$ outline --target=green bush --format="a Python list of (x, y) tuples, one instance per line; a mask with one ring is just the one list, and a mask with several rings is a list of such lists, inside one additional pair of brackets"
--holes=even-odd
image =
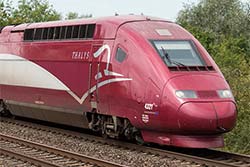
[(238, 0), (201, 0), (197, 5), (192, 4), (190, 5), (186, 5), (182, 11), (180, 11), (177, 22), (192, 33), (203, 45), (208, 51), (217, 63), (229, 84), (236, 100), (238, 112), (237, 125), (232, 132), (225, 134), (225, 148), (223, 149), (233, 152), (237, 152), (245, 154), (250, 154), (250, 32), (250, 3), (242, 3)]
[(246, 56), (243, 49), (239, 46), (239, 42), (242, 39), (229, 39), (231, 38), (223, 40), (220, 45), (214, 46), (214, 53), (212, 53), (215, 60), (220, 67), (225, 77), (229, 83), (234, 94), (238, 109), (238, 118), (237, 125), (233, 131), (225, 135), (225, 141), (226, 145), (225, 149), (233, 152), (237, 152), (241, 153), (250, 154), (250, 95), (250, 70), (249, 61), (246, 60)]

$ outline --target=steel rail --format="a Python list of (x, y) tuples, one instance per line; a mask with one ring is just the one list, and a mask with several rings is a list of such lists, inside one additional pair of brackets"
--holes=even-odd
[(39, 130), (53, 131), (57, 133), (80, 138), (86, 140), (93, 142), (111, 145), (112, 146), (134, 150), (139, 152), (143, 152), (169, 158), (176, 160), (176, 159), (192, 163), (193, 164), (198, 164), (207, 166), (230, 167), (250, 167), (250, 155), (244, 155), (226, 152), (216, 150), (206, 149), (201, 150), (197, 149), (193, 153), (190, 148), (190, 153), (187, 151), (169, 151), (169, 150), (152, 147), (136, 145), (136, 144), (115, 140), (109, 139), (105, 139), (93, 135), (85, 134), (68, 130), (60, 129), (61, 128), (50, 127), (43, 125), (36, 124), (30, 125), (31, 124), (26, 122), (20, 121), (16, 121), (21, 123), (19, 124), (24, 124), (33, 128)]
[(218, 159), (218, 156), (224, 156), (226, 158), (234, 159), (240, 161), (245, 161), (249, 163), (250, 165), (250, 155), (247, 155), (235, 153), (226, 152), (218, 150), (210, 149), (206, 149), (206, 151), (207, 155), (204, 156), (209, 156), (217, 154), (216, 155)]
[[(17, 144), (41, 151), (41, 150), (44, 151), (51, 153), (55, 155), (59, 155), (63, 157), (68, 157), (66, 158), (71, 159), (93, 165), (93, 166), (104, 167), (125, 167), (122, 165), (111, 162), (99, 159), (84, 155), (68, 151), (53, 147), (42, 144), (37, 143), (26, 140), (11, 136), (0, 133), (0, 141), (6, 141), (8, 142)], [(27, 161), (32, 163), (36, 161), (38, 162), (39, 160), (42, 164), (43, 162), (42, 160), (31, 157), (29, 157), (25, 155), (22, 156), (25, 157), (26, 157)], [(1, 148), (4, 152), (9, 152), (9, 155), (14, 154), (12, 155), (18, 156), (18, 153), (16, 153), (16, 154), (9, 150)], [(59, 166), (61, 165), (57, 165), (51, 164), (51, 166)], [(45, 164), (46, 167), (50, 165), (49, 164)], [(39, 166), (43, 166), (44, 165), (41, 165)]]
[(17, 152), (5, 149), (0, 147), (0, 155), (5, 155), (5, 156), (13, 158), (21, 161), (25, 163), (26, 162), (30, 162), (28, 163), (32, 164), (36, 166), (49, 167), (59, 167), (58, 165), (52, 164), (46, 161), (38, 159), (32, 158), (34, 157), (27, 156), (23, 154), (21, 154)]

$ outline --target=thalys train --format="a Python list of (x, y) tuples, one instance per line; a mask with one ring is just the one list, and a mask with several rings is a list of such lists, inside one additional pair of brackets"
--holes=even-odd
[(218, 67), (204, 48), (190, 33), (180, 26), (172, 22), (157, 18), (145, 16), (127, 15), (129, 16), (113, 16), (109, 17), (25, 24), (1, 27), (0, 32), (0, 91), (1, 115), (6, 115), (10, 113), (15, 116), (25, 117), (78, 127), (88, 128), (107, 137), (118, 138), (122, 137), (140, 142), (153, 143), (182, 147), (199, 148), (222, 147), (224, 144), (223, 133), (230, 131), (236, 124), (237, 111), (235, 102), (229, 86)]

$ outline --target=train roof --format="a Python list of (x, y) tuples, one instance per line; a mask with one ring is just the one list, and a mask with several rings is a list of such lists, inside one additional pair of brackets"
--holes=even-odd
[(13, 28), (13, 31), (17, 30), (21, 30), (35, 28), (47, 27), (62, 26), (74, 25), (81, 24), (103, 24), (101, 25), (108, 24), (112, 24), (118, 26), (119, 26), (127, 22), (142, 21), (151, 20), (158, 21), (162, 21), (171, 22), (160, 18), (147, 16), (139, 15), (125, 15), (123, 16), (114, 16), (95, 18), (88, 18), (71, 20), (57, 21), (44, 22), (34, 23), (30, 23), (22, 24), (18, 25)]
[(97, 28), (101, 29), (99, 30), (101, 35), (102, 36), (106, 38), (114, 38), (116, 33), (114, 30), (118, 29), (120, 26), (126, 23), (130, 22), (147, 21), (151, 20), (152, 21), (156, 21), (171, 22), (160, 18), (153, 17), (140, 15), (125, 15), (123, 16), (114, 16), (95, 18), (88, 18), (72, 20), (56, 21), (45, 22), (35, 23), (26, 23), (14, 26), (13, 27), (8, 29), (7, 31), (16, 32), (25, 31), (23, 30), (30, 29), (42, 28), (51, 27), (65, 26), (76, 25), (91, 24), (95, 24)]

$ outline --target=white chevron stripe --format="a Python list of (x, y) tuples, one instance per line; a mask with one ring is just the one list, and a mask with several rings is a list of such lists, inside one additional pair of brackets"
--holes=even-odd
[[(111, 71), (107, 70), (109, 69), (109, 66), (111, 58), (111, 50), (109, 46), (109, 45), (106, 44), (104, 45), (97, 50), (94, 54), (94, 58), (98, 58), (104, 50), (107, 50), (107, 60), (106, 69), (104, 71), (104, 75), (107, 76), (122, 76), (124, 75)], [(101, 79), (100, 74), (97, 74), (95, 77), (96, 79), (100, 79), (100, 77)]]
[(68, 91), (68, 93), (78, 101), (78, 103), (82, 104), (86, 99), (88, 97), (89, 93), (94, 93), (92, 92), (96, 91), (96, 90), (98, 85), (98, 88), (99, 88), (105, 85), (116, 82), (126, 81), (130, 81), (133, 79), (129, 78), (112, 78), (114, 79), (110, 79), (100, 82), (100, 84), (99, 82), (97, 86), (96, 85), (91, 88), (89, 92), (88, 90), (82, 97), (83, 98), (80, 98), (71, 91)]
[[(89, 93), (93, 93), (97, 89), (96, 85), (94, 86), (89, 90), (85, 92), (81, 98), (80, 98), (73, 92), (61, 81), (58, 78), (42, 67), (28, 60), (16, 55), (8, 54), (0, 54), (0, 84), (5, 85), (20, 86), (38, 88), (48, 89), (59, 90), (67, 91), (77, 102), (81, 104), (85, 101), (89, 94)], [(129, 81), (133, 79), (129, 78), (112, 78), (114, 79), (109, 79), (98, 83), (98, 88), (111, 83), (125, 81)], [(124, 76), (122, 75), (115, 75), (118, 76)]]
[(10, 54), (0, 54), (0, 84), (5, 85), (21, 86), (39, 88), (70, 91), (68, 90), (71, 90), (62, 82), (56, 77), (45, 69), (38, 65), (30, 61), (19, 56), (14, 55)]

